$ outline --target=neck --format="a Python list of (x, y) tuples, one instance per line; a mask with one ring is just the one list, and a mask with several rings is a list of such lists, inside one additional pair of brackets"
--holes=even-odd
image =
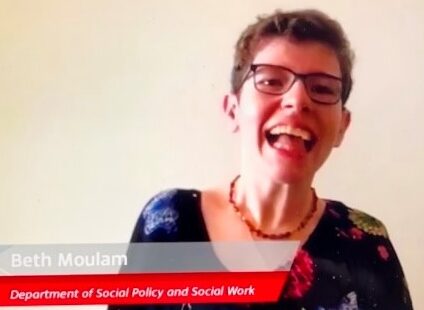
[(310, 182), (296, 183), (277, 183), (271, 180), (259, 180), (254, 178), (250, 178), (246, 175), (242, 175), (236, 182), (234, 199), (238, 206), (247, 213), (246, 216), (251, 217), (257, 228), (263, 231), (272, 232), (295, 229), (304, 218), (310, 212), (313, 202), (313, 192), (310, 186)]

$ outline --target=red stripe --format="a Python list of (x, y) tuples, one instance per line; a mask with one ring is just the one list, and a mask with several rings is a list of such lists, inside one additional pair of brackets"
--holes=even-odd
[[(142, 274), (96, 275), (30, 276), (6, 276), (0, 277), (0, 306), (55, 305), (118, 304), (161, 304), (184, 303), (217, 303), (268, 302), (277, 301), (288, 274), (286, 270), (276, 272), (224, 272), (202, 273)], [(145, 288), (151, 288), (157, 290), (163, 290), (163, 295), (159, 298), (147, 293), (154, 291)], [(45, 291), (54, 291), (62, 296), (50, 295)], [(208, 295), (201, 295), (202, 289), (208, 289)], [(118, 296), (106, 296), (105, 294), (119, 293)], [(230, 292), (230, 287), (242, 289), (234, 289)], [(148, 294), (142, 297), (143, 293)]]

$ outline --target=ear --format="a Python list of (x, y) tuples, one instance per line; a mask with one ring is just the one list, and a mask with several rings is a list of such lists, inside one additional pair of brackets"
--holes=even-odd
[(229, 125), (230, 130), (233, 132), (237, 132), (239, 128), (238, 115), (238, 109), (239, 105), (238, 103), (238, 99), (236, 95), (232, 93), (225, 95), (223, 99), (223, 110)]
[(341, 144), (343, 140), (345, 134), (350, 124), (351, 120), (351, 115), (350, 111), (343, 107), (342, 113), (342, 117), (340, 126), (339, 131), (336, 138), (334, 145), (334, 147), (339, 147)]

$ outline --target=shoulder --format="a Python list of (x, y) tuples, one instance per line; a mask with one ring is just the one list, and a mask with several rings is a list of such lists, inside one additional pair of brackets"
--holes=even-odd
[(149, 241), (145, 239), (164, 239), (164, 241), (175, 239), (178, 233), (182, 218), (184, 218), (186, 214), (190, 216), (194, 215), (190, 212), (198, 205), (198, 201), (199, 191), (192, 189), (182, 189), (176, 188), (161, 191), (155, 195), (146, 203), (141, 212), (134, 231), (132, 239), (133, 242), (144, 241)]
[(354, 232), (358, 230), (366, 234), (371, 236), (388, 238), (388, 233), (386, 228), (384, 224), (381, 220), (374, 216), (361, 210), (356, 209), (350, 207), (339, 201), (329, 200), (327, 203), (327, 213), (328, 217), (332, 218), (334, 223), (343, 227), (349, 229)]
[(366, 305), (380, 305), (380, 309), (412, 309), (409, 293), (403, 271), (395, 249), (388, 235), (387, 229), (381, 220), (363, 211), (351, 208), (340, 202), (333, 201), (329, 203), (328, 210), (330, 216), (339, 216), (339, 221), (338, 238), (342, 239), (347, 247), (349, 255), (345, 258), (350, 262), (350, 267), (358, 295)]
[(181, 205), (187, 202), (187, 201), (191, 201), (199, 195), (199, 191), (192, 189), (182, 189), (177, 188), (171, 189), (164, 190), (151, 197), (143, 209), (142, 214), (143, 217), (147, 217), (152, 214), (165, 211), (172, 212), (177, 212)]

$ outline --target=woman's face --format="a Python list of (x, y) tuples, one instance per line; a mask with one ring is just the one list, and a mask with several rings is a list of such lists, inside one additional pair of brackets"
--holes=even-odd
[[(228, 96), (225, 105), (225, 109), (235, 127), (240, 132), (242, 157), (242, 173), (252, 173), (256, 176), (263, 175), (276, 181), (286, 183), (311, 182), (315, 173), (325, 161), (333, 148), (339, 145), (349, 124), (350, 117), (348, 111), (343, 109), (340, 101), (333, 105), (325, 105), (314, 102), (309, 96), (302, 80), (298, 79), (287, 92), (281, 95), (273, 95), (262, 93), (255, 88), (253, 74), (250, 74), (238, 94)], [(334, 76), (341, 77), (339, 62), (334, 51), (321, 43), (313, 42), (297, 42), (282, 38), (271, 38), (265, 40), (261, 43), (252, 63), (282, 66), (299, 74), (322, 73)]]

